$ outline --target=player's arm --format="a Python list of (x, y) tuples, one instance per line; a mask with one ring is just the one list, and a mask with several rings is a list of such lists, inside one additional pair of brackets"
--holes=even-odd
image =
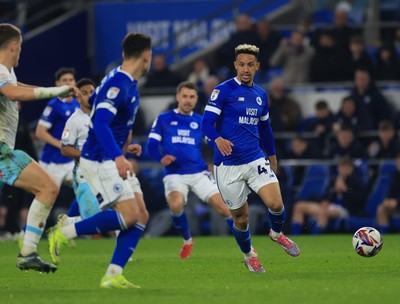
[(81, 151), (78, 149), (77, 149), (71, 145), (66, 145), (62, 144), (61, 149), (61, 154), (68, 157), (76, 159), (79, 159), (81, 154)]
[(210, 141), (214, 142), (220, 152), (224, 156), (230, 155), (232, 152), (232, 147), (234, 144), (230, 141), (221, 137), (221, 136), (216, 130), (214, 126), (218, 118), (221, 111), (214, 107), (207, 105), (202, 119), (201, 126), (203, 132)]
[(271, 126), (269, 118), (269, 114), (265, 115), (260, 118), (259, 132), (261, 140), (262, 145), (268, 156), (268, 158), (270, 162), (271, 168), (275, 171), (273, 172), (278, 172), (278, 165), (277, 161), (273, 135)]
[(160, 121), (160, 119), (156, 119), (154, 123), (153, 124), (146, 146), (146, 150), (151, 157), (158, 162), (165, 166), (169, 165), (176, 160), (176, 157), (168, 154), (164, 155), (161, 153), (160, 144), (161, 143), (163, 138), (161, 134), (163, 133)]
[(0, 93), (5, 96), (10, 100), (21, 101), (21, 102), (34, 100), (41, 99), (51, 98), (59, 96), (62, 97), (66, 97), (70, 96), (74, 94), (78, 94), (76, 88), (71, 86), (51, 87), (46, 88), (40, 87), (31, 87), (23, 85), (17, 85), (12, 84), (8, 83), (0, 87)]
[(142, 147), (141, 145), (136, 143), (132, 144), (131, 145), (132, 139), (132, 131), (131, 129), (128, 135), (127, 140), (127, 142), (126, 140), (123, 150), (125, 155), (127, 153), (133, 154), (137, 156), (141, 156), (142, 151)]

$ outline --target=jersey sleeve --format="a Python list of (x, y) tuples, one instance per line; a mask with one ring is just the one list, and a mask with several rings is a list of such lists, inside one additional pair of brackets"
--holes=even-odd
[(62, 135), (61, 140), (62, 145), (67, 145), (74, 146), (77, 139), (78, 138), (79, 128), (78, 124), (77, 124), (75, 119), (75, 115), (72, 115), (67, 121), (64, 128)]
[(162, 117), (160, 116), (158, 116), (154, 121), (152, 125), (151, 130), (148, 137), (156, 140), (159, 142), (161, 142), (163, 138), (163, 132), (162, 121)]
[(1, 65), (0, 66), (0, 88), (7, 84), (13, 84), (13, 83), (12, 79), (11, 74), (5, 66)]
[(266, 92), (264, 92), (262, 99), (263, 104), (265, 104), (265, 106), (264, 106), (261, 114), (260, 121), (267, 121), (269, 118), (269, 109), (268, 96)]
[(56, 105), (54, 102), (50, 101), (45, 108), (42, 114), (38, 123), (38, 124), (42, 125), (48, 129), (50, 129), (52, 126), (54, 121), (56, 121), (57, 117), (57, 110)]
[(205, 108), (205, 111), (211, 112), (220, 115), (223, 109), (225, 98), (226, 100), (227, 91), (225, 87), (221, 85), (215, 88), (212, 92), (210, 96), (207, 104)]

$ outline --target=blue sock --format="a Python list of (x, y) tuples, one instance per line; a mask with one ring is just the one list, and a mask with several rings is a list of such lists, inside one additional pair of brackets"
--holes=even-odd
[(292, 235), (300, 235), (302, 231), (302, 224), (293, 222), (291, 226), (291, 231)]
[(103, 233), (110, 231), (119, 230), (123, 231), (126, 227), (122, 217), (120, 213), (114, 210), (105, 210), (94, 215), (75, 224), (76, 231), (78, 236), (81, 235), (87, 235)]
[(188, 223), (186, 215), (184, 211), (184, 210), (179, 214), (177, 215), (171, 214), (171, 217), (175, 228), (182, 236), (184, 240), (188, 240), (191, 238), (191, 234)]
[(232, 232), (233, 234), (233, 226), (234, 224), (232, 216), (231, 216), (227, 218), (225, 218), (227, 224)]
[(112, 259), (110, 264), (114, 264), (124, 268), (127, 262), (133, 253), (143, 233), (145, 226), (138, 223), (126, 230), (120, 232), (117, 238), (116, 245)]
[(69, 209), (67, 213), (67, 216), (70, 217), (80, 216), (79, 207), (78, 203), (76, 199), (76, 197), (71, 203)]
[(268, 210), (268, 215), (271, 223), (271, 227), (273, 231), (278, 233), (282, 231), (283, 230), (283, 226), (286, 218), (286, 213), (285, 208), (282, 208), (282, 210), (277, 212), (274, 212), (269, 209)]
[(389, 231), (389, 225), (385, 224), (380, 224), (379, 226), (378, 224), (378, 229), (381, 234), (387, 234)]
[(317, 235), (321, 234), (323, 230), (321, 226), (316, 223), (315, 222), (312, 226), (311, 230), (311, 234), (313, 235)]
[(247, 229), (245, 231), (239, 230), (234, 224), (233, 226), (232, 231), (235, 238), (242, 252), (246, 254), (250, 252), (251, 250), (251, 241), (250, 232), (248, 226)]

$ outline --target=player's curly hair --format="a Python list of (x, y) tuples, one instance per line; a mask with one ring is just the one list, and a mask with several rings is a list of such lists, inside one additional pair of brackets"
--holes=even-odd
[(238, 45), (235, 49), (235, 58), (240, 54), (249, 54), (254, 55), (258, 60), (259, 52), (259, 48), (254, 45), (246, 44), (240, 44), (242, 45)]

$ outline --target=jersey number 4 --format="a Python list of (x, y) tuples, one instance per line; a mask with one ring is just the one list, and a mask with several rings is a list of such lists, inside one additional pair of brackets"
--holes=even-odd
[(268, 170), (267, 168), (268, 164), (266, 162), (265, 166), (258, 165), (258, 173), (259, 175), (264, 174), (268, 174)]

